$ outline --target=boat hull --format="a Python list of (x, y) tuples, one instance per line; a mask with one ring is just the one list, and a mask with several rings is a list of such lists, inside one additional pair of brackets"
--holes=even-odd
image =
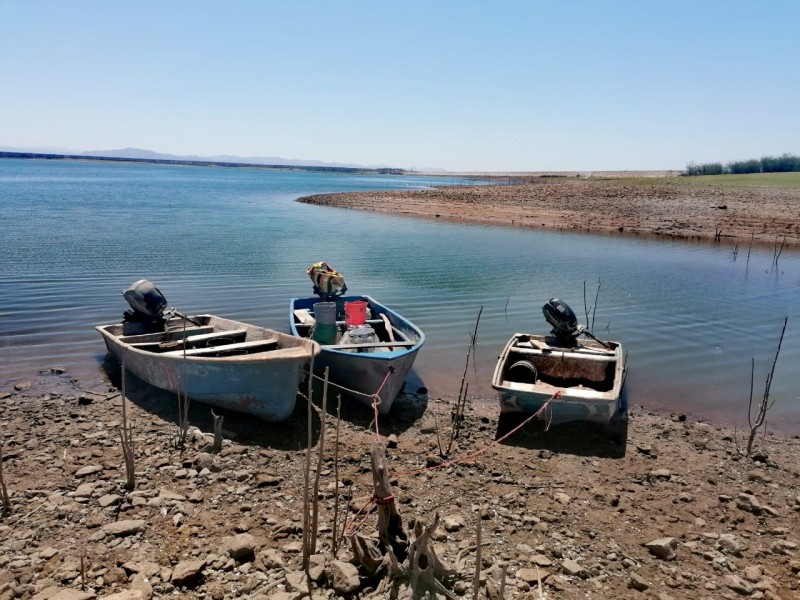
[(235, 356), (188, 356), (159, 354), (143, 350), (123, 341), (120, 324), (96, 327), (103, 337), (109, 352), (130, 372), (150, 385), (176, 394), (185, 393), (191, 400), (252, 415), (266, 421), (280, 421), (288, 418), (294, 409), (298, 387), (312, 356), (320, 351), (318, 345), (306, 339), (304, 344), (298, 344), (296, 338), (267, 329), (207, 315), (199, 318), (208, 320), (210, 326), (222, 331), (244, 328), (250, 337), (276, 339), (277, 347), (273, 350)]
[[(328, 367), (330, 382), (348, 396), (369, 407), (373, 407), (373, 394), (379, 394), (378, 411), (382, 414), (388, 413), (401, 390), (425, 339), (424, 333), (411, 322), (368, 296), (350, 296), (337, 301), (339, 315), (343, 311), (344, 303), (362, 300), (367, 302), (372, 322), (376, 322), (376, 329), (384, 317), (391, 325), (396, 335), (394, 347), (388, 340), (381, 343), (382, 347), (369, 352), (357, 352), (354, 348), (344, 349), (321, 345), (321, 351), (314, 361), (314, 371), (320, 377)], [(304, 328), (295, 315), (297, 310), (308, 310), (313, 312), (313, 306), (320, 298), (292, 299), (290, 307), (290, 326), (293, 335), (306, 338), (310, 335), (310, 328)], [(340, 330), (345, 326), (339, 321)]]
[[(548, 343), (551, 339), (546, 336), (518, 333), (511, 338), (500, 356), (493, 376), (492, 387), (499, 392), (500, 412), (537, 413), (547, 404), (540, 417), (544, 420), (555, 424), (574, 421), (585, 421), (608, 424), (614, 416), (626, 411), (623, 390), (625, 374), (625, 357), (621, 345), (611, 341), (612, 350), (605, 350), (598, 344), (584, 345), (577, 348), (559, 348)], [(523, 376), (512, 375), (514, 369)]]

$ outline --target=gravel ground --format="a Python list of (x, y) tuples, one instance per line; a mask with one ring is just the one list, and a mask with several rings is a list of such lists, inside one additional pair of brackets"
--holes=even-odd
[[(800, 436), (765, 435), (754, 458), (740, 455), (741, 434), (680, 415), (657, 415), (634, 408), (626, 425), (611, 433), (580, 426), (545, 428), (532, 422), (499, 444), (495, 440), (515, 423), (483, 404), (471, 404), (449, 460), (483, 450), (475, 459), (446, 464), (436, 438), (448, 439), (449, 408), (449, 400), (404, 395), (379, 423), (397, 508), (407, 528), (442, 518), (432, 537), (439, 557), (457, 573), (444, 584), (454, 596), (472, 598), (477, 526), (482, 524), (480, 598), (497, 598), (505, 570), (504, 598), (669, 598), (800, 598)], [(125, 472), (119, 437), (122, 397), (106, 383), (77, 381), (56, 369), (0, 392), (4, 475), (12, 510), (0, 519), (0, 599), (153, 598), (301, 598), (307, 588), (301, 568), (306, 421), (304, 400), (286, 423), (264, 424), (231, 412), (225, 415), (223, 451), (209, 452), (211, 420), (207, 406), (192, 405), (189, 440), (184, 450), (175, 449), (175, 399), (129, 381), (128, 417), (133, 426), (136, 481), (133, 491), (124, 488)], [(349, 543), (332, 553), (335, 498), (353, 516), (373, 492), (369, 448), (375, 439), (369, 411), (343, 404), (337, 465), (334, 461), (335, 410), (330, 411), (320, 478), (318, 544), (310, 569), (314, 598), (391, 598), (388, 582), (355, 565)], [(376, 519), (372, 514), (359, 531), (364, 536), (376, 535)], [(397, 598), (412, 598), (410, 588), (400, 579), (394, 589)], [(320, 420), (313, 417), (313, 443), (319, 442)]]

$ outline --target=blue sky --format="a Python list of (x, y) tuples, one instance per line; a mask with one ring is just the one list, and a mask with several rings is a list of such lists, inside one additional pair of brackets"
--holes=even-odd
[(681, 169), (689, 162), (724, 161), (800, 151), (800, 3), (795, 0), (753, 1), (571, 2), (394, 2), (139, 1), (131, 2), (0, 0), (0, 146), (65, 148), (76, 151), (136, 147), (174, 154), (268, 156), (402, 167), (435, 167), (458, 171), (627, 170)]

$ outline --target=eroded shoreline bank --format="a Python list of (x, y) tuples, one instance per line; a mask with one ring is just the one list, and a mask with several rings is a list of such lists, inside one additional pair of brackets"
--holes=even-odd
[(691, 184), (679, 180), (644, 179), (601, 179), (533, 177), (524, 182), (510, 185), (453, 186), (429, 190), (362, 192), (317, 195), (301, 198), (297, 201), (312, 204), (469, 223), (605, 233), (723, 241), (747, 246), (752, 238), (753, 244), (773, 246), (784, 242), (787, 247), (800, 247), (800, 189), (760, 186), (737, 187)]

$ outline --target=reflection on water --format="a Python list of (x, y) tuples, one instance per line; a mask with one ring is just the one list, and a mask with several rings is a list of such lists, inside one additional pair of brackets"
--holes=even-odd
[(288, 298), (311, 293), (305, 268), (322, 259), (346, 274), (350, 292), (371, 294), (424, 328), (428, 340), (417, 360), (416, 375), (433, 397), (458, 394), (469, 340), (479, 309), (483, 306), (476, 357), (467, 370), (471, 395), (494, 398), (489, 383), (497, 354), (514, 331), (546, 332), (541, 306), (553, 295), (564, 299), (585, 322), (584, 281), (590, 305), (600, 282), (594, 328), (597, 335), (621, 341), (629, 352), (628, 392), (631, 404), (742, 422), (749, 392), (751, 357), (756, 359), (756, 396), (762, 393), (785, 315), (789, 324), (772, 386), (772, 397), (778, 400), (769, 427), (800, 432), (800, 254), (784, 250), (777, 270), (771, 268), (772, 252), (759, 250), (733, 261), (731, 249), (723, 245), (457, 225), (293, 203), (297, 196), (329, 191), (423, 186), (431, 181), (422, 179), (157, 166), (0, 160), (0, 218), (4, 224), (0, 244), (0, 363), (3, 367), (1, 383), (33, 375), (39, 368), (61, 365), (78, 377), (99, 377), (104, 346), (93, 325), (118, 321), (126, 306), (119, 291), (142, 276), (156, 281), (172, 305), (188, 312), (208, 312), (288, 331)]

